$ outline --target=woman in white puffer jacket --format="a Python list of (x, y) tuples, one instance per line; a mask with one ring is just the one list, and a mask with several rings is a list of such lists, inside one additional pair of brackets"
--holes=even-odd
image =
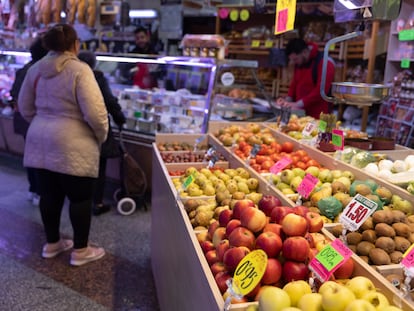
[[(58, 24), (47, 31), (43, 37), (43, 44), (50, 51), (45, 57), (30, 68), (26, 76), (19, 94), (18, 108), (23, 117), (30, 122), (24, 153), (24, 166), (38, 169), (41, 199), (40, 200), (40, 209), (46, 235), (47, 243), (43, 249), (42, 256), (46, 258), (54, 257), (60, 253), (73, 247), (71, 258), (71, 265), (81, 265), (103, 257), (105, 253), (102, 248), (90, 246), (88, 242), (91, 219), (92, 196), (94, 183), (98, 173), (100, 146), (106, 139), (108, 130), (108, 122), (107, 113), (101, 92), (91, 69), (77, 58), (80, 43), (75, 30), (70, 25)], [(73, 229), (73, 241), (60, 238), (59, 224), (65, 197), (70, 200), (69, 213)]]

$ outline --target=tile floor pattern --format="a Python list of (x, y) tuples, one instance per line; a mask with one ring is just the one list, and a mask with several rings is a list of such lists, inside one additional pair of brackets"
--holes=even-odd
[[(115, 209), (97, 217), (93, 215), (90, 240), (104, 247), (107, 253), (103, 259), (80, 267), (69, 266), (70, 251), (60, 255), (53, 259), (41, 259), (41, 249), (45, 241), (38, 207), (33, 206), (27, 199), (27, 184), (25, 172), (21, 164), (21, 158), (0, 153), (0, 310), (9, 311), (84, 311), (104, 311), (109, 310), (132, 311), (159, 311), (151, 268), (150, 255), (150, 207), (147, 212), (141, 209), (129, 216), (123, 216), (117, 213)], [(67, 204), (62, 219), (61, 231), (63, 237), (71, 237), (72, 230), (69, 222)]]

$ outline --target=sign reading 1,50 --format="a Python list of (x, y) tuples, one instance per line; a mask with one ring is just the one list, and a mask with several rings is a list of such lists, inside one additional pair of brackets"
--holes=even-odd
[(240, 277), (240, 282), (239, 286), (241, 290), (248, 288), (249, 286), (259, 275), (255, 269), (255, 268), (251, 261), (246, 261), (236, 269), (234, 275)]
[(357, 224), (361, 222), (369, 211), (368, 208), (367, 208), (360, 204), (357, 204), (357, 202), (353, 202), (348, 206), (348, 210), (345, 215), (347, 217), (353, 221)]

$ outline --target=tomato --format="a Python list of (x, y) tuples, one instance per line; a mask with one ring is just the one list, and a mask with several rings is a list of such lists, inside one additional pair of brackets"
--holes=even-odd
[(302, 158), (306, 156), (308, 156), (306, 151), (302, 149), (298, 149), (300, 150), (295, 151), (295, 155), (296, 155)]
[(281, 150), (284, 152), (290, 153), (292, 152), (294, 148), (294, 144), (291, 142), (283, 142), (281, 146)]
[(310, 166), (314, 166), (318, 167), (322, 166), (316, 161), (317, 160), (311, 159), (306, 163), (308, 167)]
[(261, 167), (262, 170), (267, 170), (267, 172), (270, 168), (271, 167), (275, 164), (274, 163), (273, 161), (269, 159), (270, 160), (266, 160), (262, 162)]
[(295, 166), (297, 167), (305, 170), (307, 168), (307, 164), (305, 162), (299, 161), (298, 161)]

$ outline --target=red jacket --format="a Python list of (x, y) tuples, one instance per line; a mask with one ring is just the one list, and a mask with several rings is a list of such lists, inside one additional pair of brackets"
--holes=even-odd
[[(314, 43), (307, 43), (313, 47), (310, 53), (310, 58), (309, 63), (301, 67), (295, 67), (293, 78), (289, 87), (288, 96), (292, 98), (295, 101), (302, 100), (304, 104), (304, 108), (306, 115), (319, 119), (321, 112), (325, 113), (329, 113), (329, 103), (322, 99), (320, 92), (320, 86), (321, 82), (323, 61), (320, 59), (317, 69), (317, 82), (315, 86), (312, 76), (312, 69), (318, 53), (318, 46)], [(335, 66), (333, 60), (329, 59), (327, 66), (327, 69), (325, 91), (327, 95), (335, 76)]]

